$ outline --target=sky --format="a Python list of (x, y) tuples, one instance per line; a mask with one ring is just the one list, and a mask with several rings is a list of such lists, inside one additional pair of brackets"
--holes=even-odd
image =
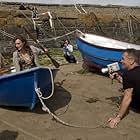
[(53, 4), (78, 4), (76, 3), (81, 4), (90, 4), (103, 5), (107, 5), (109, 4), (114, 5), (118, 5), (133, 6), (139, 6), (140, 8), (140, 0), (0, 0), (0, 2), (22, 2), (26, 3), (26, 2), (30, 3), (28, 2), (34, 3), (32, 2), (38, 3)]

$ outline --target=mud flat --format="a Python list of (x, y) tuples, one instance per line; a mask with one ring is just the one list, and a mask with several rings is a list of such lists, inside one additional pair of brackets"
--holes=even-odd
[(78, 128), (68, 127), (61, 124), (52, 119), (52, 118), (49, 114), (45, 113), (41, 110), (41, 106), (39, 103), (33, 111), (29, 111), (28, 109), (22, 108), (0, 107), (0, 139), (9, 140), (37, 140), (35, 139), (42, 140), (100, 140), (108, 139), (115, 140), (133, 140), (131, 139), (139, 140), (140, 136), (139, 130), (140, 128), (139, 121), (140, 123), (140, 114), (130, 111), (128, 115), (122, 120), (118, 127), (114, 129), (104, 128), (98, 125), (103, 125), (111, 115), (113, 115), (118, 108), (114, 98), (122, 94), (118, 90), (121, 86), (115, 80), (113, 86), (109, 78), (99, 74), (82, 72), (82, 61), (78, 64), (69, 64), (61, 66), (55, 80), (55, 90), (54, 95), (52, 98), (45, 102), (50, 109), (61, 119), (72, 124), (96, 128), (94, 129), (82, 128)]

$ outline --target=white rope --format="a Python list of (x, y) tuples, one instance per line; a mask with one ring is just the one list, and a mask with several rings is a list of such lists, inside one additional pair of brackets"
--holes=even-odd
[(45, 39), (39, 41), (41, 42), (46, 42), (59, 39), (60, 38), (67, 36), (75, 32), (77, 30), (73, 30), (75, 31), (72, 31), (63, 35), (55, 37), (49, 39)]
[(51, 29), (55, 28), (53, 26), (52, 20), (52, 16), (50, 12), (49, 11), (47, 12), (49, 16), (49, 21)]
[[(39, 42), (46, 42), (58, 39), (73, 33), (74, 31), (75, 33), (75, 30), (70, 32), (65, 26), (63, 24), (57, 16), (56, 17), (57, 19), (62, 26), (64, 30), (69, 32), (70, 33), (67, 33), (63, 35), (55, 37), (48, 39), (42, 39), (44, 40)], [(32, 20), (27, 16), (26, 15), (24, 12), (20, 11), (29, 21), (33, 24)], [(40, 27), (42, 30), (43, 31), (45, 30)], [(42, 13), (43, 15), (47, 13)], [(53, 16), (49, 15), (51, 19), (51, 17)], [(54, 29), (53, 25), (52, 26)], [(37, 26), (37, 25), (36, 24), (36, 26)]]
[(81, 4), (80, 6), (81, 8), (86, 15), (87, 13), (87, 12), (82, 6)]
[[(58, 40), (56, 39), (62, 38), (69, 35), (74, 33), (74, 32), (78, 30), (73, 30), (75, 31), (72, 31), (63, 35), (55, 37), (48, 39), (40, 39), (39, 42), (48, 42), (54, 40)], [(28, 39), (29, 42), (33, 40), (32, 39)]]
[[(24, 12), (20, 11), (24, 16), (24, 17), (30, 21), (34, 26), (36, 26), (35, 28), (39, 26), (37, 24), (35, 25), (35, 21), (30, 19)], [(53, 24), (52, 21), (50, 21), (51, 20), (53, 19), (51, 19), (49, 20), (50, 26), (51, 27), (52, 26), (51, 30), (52, 29), (55, 29)], [(46, 34), (45, 30), (40, 26), (39, 27), (40, 28), (42, 32)], [(37, 14), (40, 15), (44, 15), (49, 12), (44, 12), (46, 13)], [(48, 16), (53, 17), (51, 15)]]
[[(51, 29), (55, 28), (53, 26), (52, 20), (52, 16), (50, 12), (49, 11), (44, 13), (38, 14), (37, 15), (39, 16), (47, 14), (49, 17), (49, 22)], [(36, 29), (36, 23), (34, 19), (36, 18), (32, 18), (32, 19), (34, 26), (35, 31)]]
[(77, 8), (76, 4), (74, 5), (76, 10), (81, 14), (81, 11)]
[(71, 31), (69, 30), (68, 29), (61, 21), (58, 17), (59, 16), (55, 15), (57, 19), (62, 26), (65, 31)]
[(133, 37), (133, 31), (132, 24), (132, 20), (130, 18), (129, 24), (130, 22), (130, 28), (131, 34)]
[[(69, 31), (65, 25), (64, 27), (64, 25), (61, 21), (57, 16), (58, 15), (55, 15), (57, 20), (58, 20), (58, 21), (62, 26), (65, 33), (70, 32), (70, 29)], [(69, 38), (69, 40), (70, 40), (70, 39)]]
[(52, 96), (54, 92), (54, 83), (53, 76), (52, 72), (50, 68), (48, 68), (49, 72), (50, 72), (51, 80), (53, 86), (52, 87), (52, 91), (50, 95), (51, 96), (46, 97), (43, 97), (42, 95), (42, 91), (41, 93), (40, 88), (37, 88), (37, 84), (36, 82), (35, 89), (36, 93), (42, 105), (42, 110), (48, 113), (57, 121), (62, 124), (66, 126), (78, 128), (85, 128), (92, 129), (101, 128), (105, 128), (106, 126), (106, 124), (96, 125), (98, 126), (93, 127), (81, 126), (72, 124), (65, 122), (59, 118), (53, 113), (50, 111), (50, 110), (45, 104), (43, 100), (44, 99), (49, 99), (51, 97), (52, 97)]
[(82, 126), (72, 124), (65, 122), (58, 117), (53, 113), (52, 113), (48, 107), (47, 107), (43, 101), (43, 99), (41, 95), (43, 94), (40, 94), (40, 89), (39, 88), (35, 88), (36, 94), (37, 94), (42, 105), (42, 109), (43, 111), (48, 113), (58, 122), (66, 126), (77, 128), (84, 128), (91, 129), (102, 128), (106, 128), (107, 127), (106, 124), (101, 124), (94, 127)]
[(36, 23), (33, 17), (32, 20), (34, 27), (33, 25), (35, 32), (36, 30)]
[(33, 23), (31, 19), (32, 18), (29, 18), (22, 10), (18, 10), (24, 15), (25, 18), (26, 16), (26, 20), (27, 19), (32, 23)]
[(45, 13), (36, 14), (39, 16), (47, 14), (47, 12), (43, 12)]
[(23, 11), (22, 13), (22, 10), (19, 11), (24, 15), (24, 17), (27, 19), (33, 24), (34, 30), (36, 30), (36, 25), (37, 27), (35, 20), (34, 19), (36, 18), (31, 17), (33, 18), (29, 18)]
[(47, 97), (43, 97), (41, 92), (39, 87), (37, 90), (36, 88), (36, 90), (41, 98), (46, 100), (52, 97), (54, 92), (54, 83), (52, 71), (48, 66), (49, 73), (50, 72), (51, 83), (52, 91), (51, 89), (51, 94)]
[(46, 15), (46, 13), (49, 17), (49, 21), (51, 29), (53, 28), (52, 18), (53, 18), (49, 10), (48, 12), (44, 12), (44, 13), (37, 14), (38, 17), (44, 15)]
[[(84, 12), (86, 14), (87, 14), (86, 10), (81, 6), (83, 5), (79, 5), (79, 7), (82, 9), (80, 10), (77, 6), (77, 4), (74, 4), (75, 9), (76, 9), (80, 14)], [(75, 3), (75, 2), (74, 1), (74, 3)], [(81, 12), (81, 10), (82, 10), (82, 11)]]
[(130, 20), (126, 23), (128, 23), (128, 29), (130, 37), (132, 37), (132, 30), (131, 25), (131, 21)]
[(79, 30), (77, 29), (76, 28), (75, 32), (78, 33), (82, 34), (83, 37), (85, 37), (85, 34)]

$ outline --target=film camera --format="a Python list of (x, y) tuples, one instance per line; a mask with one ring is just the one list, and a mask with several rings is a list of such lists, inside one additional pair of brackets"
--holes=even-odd
[(106, 68), (102, 68), (101, 71), (103, 73), (109, 73), (107, 72), (112, 73), (120, 70), (120, 68), (118, 62), (116, 62), (114, 63), (108, 64)]

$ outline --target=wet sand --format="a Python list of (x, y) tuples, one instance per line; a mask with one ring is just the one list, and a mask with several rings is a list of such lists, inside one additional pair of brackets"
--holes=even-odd
[[(53, 119), (49, 114), (42, 111), (41, 108), (41, 104), (37, 104), (36, 108), (32, 111), (24, 108), (10, 107), (0, 107), (0, 140), (63, 140), (102, 140), (106, 139), (111, 140), (140, 140), (140, 134), (139, 132), (140, 128), (140, 114), (130, 111), (128, 115), (121, 121), (117, 128), (113, 129), (108, 128), (104, 127), (106, 122), (109, 117), (116, 113), (118, 107), (115, 98), (123, 94), (117, 90), (121, 89), (121, 85), (114, 81), (114, 84), (111, 84), (111, 80), (107, 77), (96, 73), (88, 73), (80, 74), (82, 67), (82, 61), (78, 64), (70, 64), (61, 66), (55, 80), (55, 91), (53, 97), (45, 102), (52, 112), (54, 112), (59, 118), (68, 123), (80, 126), (82, 127), (80, 128), (69, 127), (61, 124)], [(86, 128), (82, 128), (83, 126)]]

